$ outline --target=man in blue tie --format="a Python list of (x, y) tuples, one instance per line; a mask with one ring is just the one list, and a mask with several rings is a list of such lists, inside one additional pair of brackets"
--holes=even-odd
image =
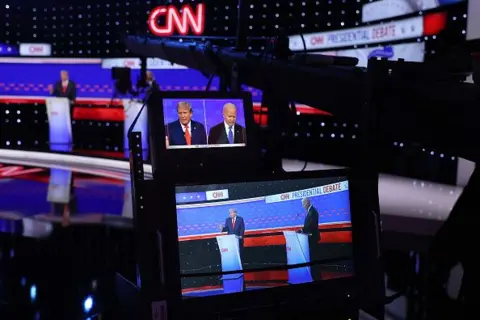
[(223, 113), (222, 113), (224, 121), (212, 127), (210, 130), (208, 138), (208, 144), (212, 145), (218, 144), (222, 145), (231, 144), (246, 144), (246, 135), (244, 127), (236, 123), (237, 115), (237, 107), (232, 103), (226, 103), (223, 107)]

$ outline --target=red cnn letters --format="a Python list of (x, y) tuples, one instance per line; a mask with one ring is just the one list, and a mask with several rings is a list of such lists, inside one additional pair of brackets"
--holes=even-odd
[[(203, 34), (205, 27), (205, 4), (197, 4), (196, 11), (189, 5), (184, 5), (180, 11), (174, 6), (159, 6), (153, 9), (150, 14), (148, 20), (148, 26), (153, 35), (161, 37), (167, 37), (173, 35), (175, 32), (181, 35), (187, 35), (190, 29), (194, 35), (199, 35)], [(160, 25), (158, 20), (163, 17), (165, 18), (165, 25)]]

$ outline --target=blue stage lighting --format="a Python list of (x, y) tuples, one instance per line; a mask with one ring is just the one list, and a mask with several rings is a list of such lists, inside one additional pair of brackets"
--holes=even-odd
[(2, 43), (0, 43), (0, 57), (3, 56), (17, 56), (19, 55), (19, 51), (17, 46), (9, 45)]
[(85, 313), (87, 313), (91, 311), (94, 305), (94, 301), (92, 297), (90, 296), (89, 296), (84, 300), (83, 305), (83, 306)]
[(37, 293), (37, 287), (34, 285), (33, 284), (30, 288), (30, 298), (33, 303), (36, 299)]

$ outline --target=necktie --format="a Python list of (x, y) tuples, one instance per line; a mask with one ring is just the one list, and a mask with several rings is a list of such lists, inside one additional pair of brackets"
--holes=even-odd
[(185, 138), (187, 145), (191, 145), (191, 135), (189, 130), (189, 126), (187, 125), (185, 125)]
[(232, 126), (229, 126), (228, 137), (229, 144), (233, 144), (234, 140), (232, 128)]
[(66, 85), (63, 85), (62, 90), (63, 93), (66, 93), (67, 87)]
[(235, 226), (235, 219), (232, 218), (232, 227), (234, 230)]

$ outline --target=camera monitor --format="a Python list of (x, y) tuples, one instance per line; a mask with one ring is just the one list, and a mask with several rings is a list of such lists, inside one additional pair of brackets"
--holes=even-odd
[(213, 97), (206, 96), (196, 98), (187, 96), (183, 97), (164, 97), (162, 100), (165, 131), (165, 144), (167, 149), (223, 148), (238, 147), (245, 147), (248, 142), (247, 133), (250, 128), (246, 119), (245, 108), (251, 108), (251, 101), (245, 101), (244, 97), (223, 97), (218, 95)]
[(232, 167), (238, 168), (237, 173), (247, 170), (251, 171), (256, 164), (259, 151), (256, 145), (256, 126), (253, 119), (253, 111), (252, 98), (249, 92), (232, 93), (228, 92), (186, 91), (153, 92), (148, 103), (148, 117), (151, 152), (151, 158), (154, 176), (168, 174), (176, 176), (176, 181), (191, 181), (204, 175), (211, 170), (221, 175), (230, 169), (224, 163), (230, 163)]
[(179, 252), (182, 283), (182, 297), (195, 298), (308, 283), (335, 278), (353, 277), (352, 231), (348, 180), (345, 171), (336, 171), (335, 175), (314, 178), (310, 176), (294, 179), (183, 186), (176, 186), (177, 217), (179, 241)]

